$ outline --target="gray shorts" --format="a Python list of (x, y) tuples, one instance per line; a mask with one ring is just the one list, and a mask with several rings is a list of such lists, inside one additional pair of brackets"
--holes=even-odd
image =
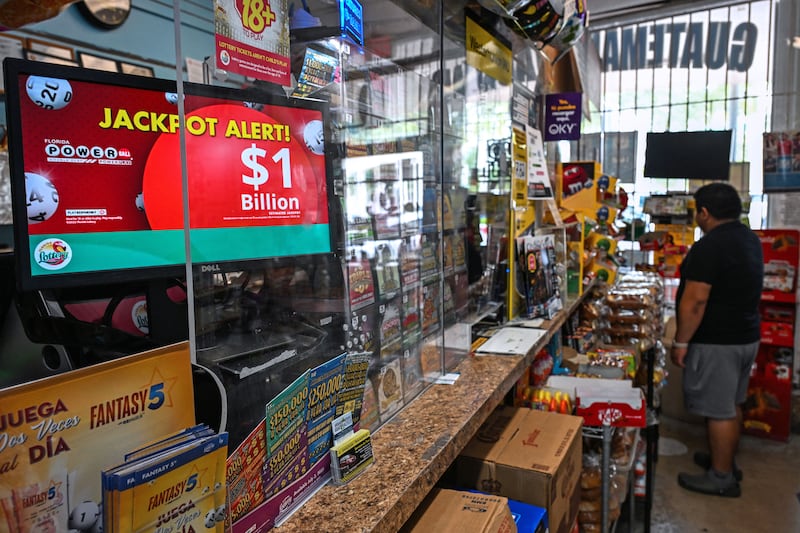
[(759, 342), (742, 345), (690, 344), (685, 361), (685, 367), (683, 371), (683, 387), (685, 408), (689, 413), (714, 419), (728, 419), (736, 417), (736, 406), (745, 403), (751, 370), (758, 351)]

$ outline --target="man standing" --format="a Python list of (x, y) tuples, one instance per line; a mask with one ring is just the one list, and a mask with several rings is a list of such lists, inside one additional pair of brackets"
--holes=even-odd
[(691, 247), (680, 268), (681, 279), (677, 295), (677, 328), (671, 351), (672, 362), (684, 369), (683, 388), (685, 406), (688, 412), (705, 417), (710, 454), (699, 452), (695, 454), (694, 461), (708, 470), (702, 475), (680, 473), (677, 480), (681, 486), (692, 491), (729, 497), (740, 497), (741, 471), (735, 466), (734, 457), (738, 447), (742, 417), (741, 405), (745, 402), (750, 371), (757, 353), (760, 337), (759, 305), (763, 281), (763, 261), (761, 244), (757, 236), (740, 221), (742, 202), (736, 190), (726, 183), (715, 182), (699, 188), (694, 195), (696, 204), (695, 219), (704, 236)]

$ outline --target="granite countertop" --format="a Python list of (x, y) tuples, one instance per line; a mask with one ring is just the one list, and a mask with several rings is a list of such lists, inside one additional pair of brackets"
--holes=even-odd
[(365, 532), (395, 532), (403, 525), (494, 409), (499, 405), (534, 357), (576, 308), (580, 301), (575, 301), (555, 318), (541, 326), (549, 331), (526, 356), (474, 356), (464, 359), (455, 370), (461, 375), (454, 385), (432, 385), (372, 435), (375, 463), (345, 486), (326, 485), (283, 524), (275, 528), (277, 533), (318, 531)]

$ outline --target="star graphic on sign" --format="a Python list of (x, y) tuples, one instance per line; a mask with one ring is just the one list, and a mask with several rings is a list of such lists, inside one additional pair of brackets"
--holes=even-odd
[[(150, 378), (149, 382), (140, 388), (150, 390), (156, 385), (163, 384), (163, 388), (162, 391), (164, 395), (164, 399), (162, 407), (174, 407), (173, 397), (172, 399), (171, 391), (177, 383), (178, 379), (177, 377), (165, 378), (158, 368), (155, 368)], [(153, 402), (153, 398), (149, 398), (148, 404)]]
[(208, 472), (208, 467), (201, 469), (198, 468), (197, 464), (194, 464), (190, 472), (188, 478), (197, 473), (198, 485), (202, 487), (205, 486), (210, 486), (210, 484), (204, 484), (203, 480), (205, 476)]
[(60, 503), (63, 496), (60, 489), (62, 482), (56, 482), (55, 480), (51, 480), (49, 487), (53, 489), (53, 492), (56, 496), (54, 503)]

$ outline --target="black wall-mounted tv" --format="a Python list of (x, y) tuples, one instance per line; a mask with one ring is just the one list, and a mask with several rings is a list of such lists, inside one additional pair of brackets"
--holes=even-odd
[(644, 172), (644, 176), (653, 178), (723, 180), (729, 180), (730, 157), (732, 130), (711, 131), (682, 132), (647, 133)]
[(7, 58), (4, 65), (16, 255), (20, 289), (27, 290), (122, 282), (185, 274), (186, 253), (183, 176), (185, 171), (188, 194), (189, 243), (193, 264), (235, 262), (274, 257), (328, 253), (334, 249), (328, 206), (335, 203), (328, 183), (332, 162), (325, 147), (328, 137), (328, 104), (324, 101), (291, 99), (258, 90), (244, 90), (189, 84), (184, 85), (185, 154), (182, 142), (176, 82)]

